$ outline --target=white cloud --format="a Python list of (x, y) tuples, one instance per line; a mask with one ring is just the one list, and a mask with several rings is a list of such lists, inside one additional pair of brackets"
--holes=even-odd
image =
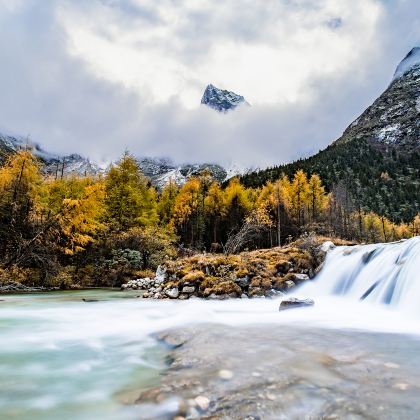
[[(188, 108), (197, 106), (204, 87), (210, 82), (240, 92), (254, 104), (274, 104), (309, 100), (311, 96), (310, 84), (317, 77), (329, 77), (352, 68), (375, 47), (374, 36), (383, 8), (374, 0), (353, 0), (349, 1), (321, 0), (316, 2), (245, 1), (239, 9), (237, 0), (228, 0), (219, 3), (200, 0), (178, 2), (147, 0), (140, 3), (155, 16), (151, 23), (143, 18), (135, 25), (125, 25), (126, 18), (115, 11), (116, 5), (124, 3), (113, 2), (113, 7), (95, 6), (88, 13), (73, 3), (59, 11), (59, 18), (70, 39), (70, 52), (87, 63), (94, 75), (133, 88), (144, 98), (153, 102), (165, 103), (174, 95)], [(339, 17), (343, 25), (334, 28), (327, 23)]]
[[(54, 152), (80, 152), (96, 159), (114, 159), (127, 148), (138, 155), (167, 156), (180, 161), (205, 161), (236, 162), (243, 165), (262, 166), (283, 162), (314, 152), (330, 143), (389, 83), (396, 65), (420, 36), (420, 5), (417, 0), (397, 0), (387, 3), (377, 0), (229, 0), (222, 2), (206, 0), (101, 0), (22, 1), (7, 2), (0, 0), (0, 51), (3, 57), (0, 72), (0, 126), (33, 138)], [(244, 95), (254, 106), (222, 115), (198, 105), (205, 85), (210, 82)]]

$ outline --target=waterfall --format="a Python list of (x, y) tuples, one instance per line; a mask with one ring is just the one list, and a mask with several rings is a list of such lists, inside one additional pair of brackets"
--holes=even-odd
[(420, 316), (420, 236), (407, 240), (391, 243), (337, 247), (329, 251), (323, 268), (313, 281), (305, 284), (298, 290), (301, 295), (315, 296), (342, 296), (355, 301), (363, 301), (375, 304), (385, 304), (400, 311), (409, 312)]

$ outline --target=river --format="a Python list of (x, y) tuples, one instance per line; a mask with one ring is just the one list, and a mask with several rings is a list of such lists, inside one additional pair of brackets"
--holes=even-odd
[[(242, 418), (251, 412), (262, 418), (298, 418), (322, 416), (329, 418), (415, 418), (420, 408), (420, 317), (414, 303), (420, 299), (419, 290), (419, 240), (410, 242), (352, 248), (337, 248), (330, 253), (325, 267), (316, 280), (297, 291), (300, 295), (315, 297), (315, 307), (278, 312), (279, 299), (239, 299), (227, 301), (154, 301), (137, 298), (138, 293), (100, 290), (0, 296), (0, 419), (110, 419), (171, 418), (180, 398), (188, 400), (204, 393), (213, 404), (210, 408), (222, 418)], [(168, 349), (155, 338), (160, 331), (187, 331), (188, 343), (178, 349)], [(172, 391), (158, 404), (132, 404), (144, 389), (159, 387), (163, 384)], [(219, 382), (219, 370), (230, 372), (233, 378)], [(187, 378), (191, 381), (181, 389), (173, 385)], [(175, 364), (168, 369), (168, 355)]]

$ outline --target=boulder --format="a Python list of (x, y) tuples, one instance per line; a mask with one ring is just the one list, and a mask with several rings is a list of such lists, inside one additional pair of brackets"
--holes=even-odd
[(279, 311), (295, 308), (313, 306), (314, 304), (314, 300), (310, 299), (301, 299), (293, 297), (289, 297), (282, 300), (279, 307)]
[(327, 252), (335, 248), (335, 246), (333, 242), (331, 241), (325, 241), (319, 248), (321, 251), (326, 253)]
[(176, 287), (170, 289), (165, 292), (168, 297), (174, 299), (178, 298), (179, 294), (179, 289)]

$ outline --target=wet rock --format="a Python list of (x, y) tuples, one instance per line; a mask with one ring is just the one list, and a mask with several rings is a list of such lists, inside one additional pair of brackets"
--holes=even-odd
[(180, 294), (178, 288), (176, 287), (170, 289), (165, 292), (168, 297), (174, 299), (178, 298), (179, 294)]
[(288, 297), (290, 298), (283, 299), (280, 304), (279, 308), (279, 312), (280, 311), (294, 308), (314, 306), (314, 300), (310, 299), (301, 299), (293, 297)]

